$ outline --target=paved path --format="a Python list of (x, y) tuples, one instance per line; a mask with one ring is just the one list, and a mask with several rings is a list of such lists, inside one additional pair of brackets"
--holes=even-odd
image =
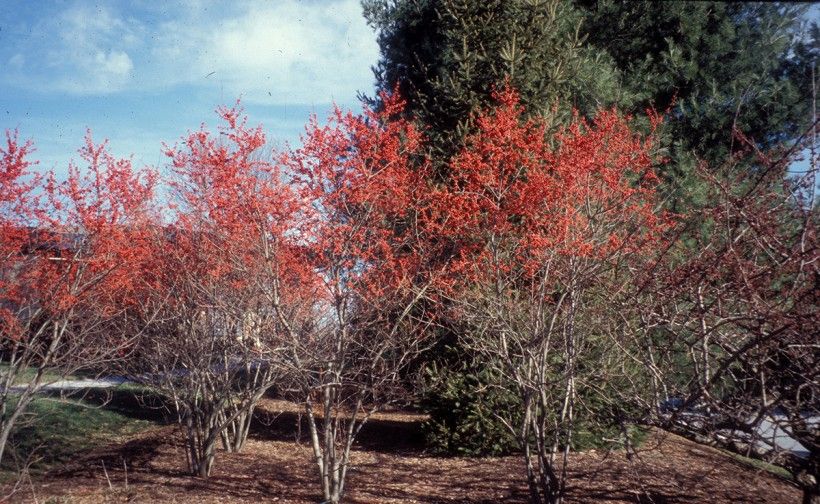
[[(47, 391), (64, 391), (78, 390), (90, 388), (109, 388), (118, 386), (129, 382), (125, 377), (105, 377), (104, 378), (60, 380), (53, 382), (42, 384), (37, 388), (36, 392)], [(26, 389), (26, 385), (18, 386), (10, 387), (10, 391), (20, 393)]]

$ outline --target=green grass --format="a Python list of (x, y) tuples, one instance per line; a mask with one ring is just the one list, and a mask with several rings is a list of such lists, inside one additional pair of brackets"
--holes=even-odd
[(777, 476), (790, 480), (792, 480), (793, 476), (791, 472), (784, 468), (761, 460), (747, 457), (724, 449), (716, 448), (721, 452), (733, 459), (743, 464), (757, 469), (761, 469), (769, 472)]
[[(30, 382), (35, 377), (37, 370), (35, 367), (29, 367), (20, 371), (13, 381), (12, 385), (22, 385)], [(64, 377), (57, 373), (47, 370), (43, 373), (42, 383), (46, 384), (52, 382), (63, 379), (74, 379), (75, 377), (71, 375)], [(0, 377), (5, 376), (9, 370), (9, 364), (4, 362), (5, 363), (0, 363)]]
[[(110, 400), (99, 406), (92, 396), (79, 400), (44, 396), (36, 398), (29, 406), (25, 419), (14, 430), (0, 469), (7, 471), (15, 471), (23, 461), (32, 460), (31, 471), (39, 472), (74, 459), (79, 455), (150, 427), (156, 423), (146, 419), (138, 407), (130, 406), (131, 402)], [(123, 396), (132, 394), (123, 391)]]

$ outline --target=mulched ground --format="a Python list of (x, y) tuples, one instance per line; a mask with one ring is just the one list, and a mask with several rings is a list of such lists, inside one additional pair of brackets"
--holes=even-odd
[[(15, 502), (56, 502), (79, 503), (118, 502), (167, 502), (230, 503), (246, 502), (315, 503), (320, 501), (309, 446), (297, 427), (298, 414), (292, 407), (268, 400), (261, 411), (269, 413), (267, 421), (258, 423), (242, 454), (218, 453), (211, 479), (203, 480), (185, 476), (181, 439), (173, 427), (163, 427), (141, 434), (125, 443), (99, 450), (23, 489), (11, 499)], [(620, 452), (587, 452), (571, 455), (567, 503), (650, 503), (799, 503), (800, 493), (791, 483), (763, 470), (752, 468), (708, 447), (698, 445), (673, 434), (654, 431), (631, 462)], [(381, 414), (362, 432), (362, 444), (353, 457), (353, 466), (348, 478), (346, 500), (350, 504), (423, 503), (525, 503), (527, 498), (520, 457), (480, 458), (448, 458), (425, 455), (420, 447), (419, 416), (408, 414)], [(127, 461), (127, 483), (123, 465)], [(277, 416), (273, 411), (288, 410)]]

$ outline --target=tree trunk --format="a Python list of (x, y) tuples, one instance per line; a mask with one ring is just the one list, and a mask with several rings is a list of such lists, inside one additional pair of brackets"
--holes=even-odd
[(9, 422), (4, 422), (0, 430), (0, 461), (2, 461), (5, 449), (13, 424)]
[(205, 448), (203, 453), (199, 462), (198, 472), (198, 476), (202, 478), (208, 478), (213, 464), (214, 456), (213, 443), (211, 445)]
[(17, 398), (17, 402), (12, 410), (10, 415), (6, 416), (7, 409), (7, 405), (5, 401), (8, 401), (8, 395), (4, 399), (4, 403), (2, 409), (3, 418), (0, 422), (0, 461), (2, 461), (6, 446), (11, 433), (18, 418), (27, 408), (31, 400), (31, 395), (27, 392), (25, 392)]
[(205, 478), (209, 477), (215, 456), (216, 445), (220, 438), (221, 431), (215, 430), (219, 424), (216, 419), (212, 419), (210, 426), (206, 421), (201, 418), (197, 419), (189, 414), (186, 420), (186, 441), (189, 470), (191, 475)]
[(802, 500), (802, 504), (820, 504), (820, 486), (815, 475), (810, 474), (807, 470), (799, 473), (796, 479), (803, 493)]
[(253, 417), (254, 406), (251, 405), (248, 411), (242, 414), (233, 422), (235, 427), (235, 435), (233, 447), (233, 451), (238, 452), (242, 450), (247, 439)]
[[(817, 452), (812, 450), (808, 461), (800, 461), (791, 469), (794, 476), (794, 480), (801, 489), (803, 493), (802, 500), (802, 504), (820, 504), (820, 481), (818, 468), (820, 468), (820, 461)], [(806, 442), (805, 445), (811, 445), (811, 442)]]

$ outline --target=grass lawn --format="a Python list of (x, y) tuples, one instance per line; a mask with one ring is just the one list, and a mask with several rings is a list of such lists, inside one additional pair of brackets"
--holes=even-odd
[[(20, 371), (13, 381), (12, 385), (22, 385), (27, 383), (34, 379), (37, 369), (34, 367), (29, 367)], [(57, 373), (46, 370), (43, 375), (42, 383), (46, 384), (52, 382), (63, 379), (75, 379), (76, 377), (71, 375), (64, 377)], [(0, 363), (0, 377), (5, 376), (8, 372), (9, 368), (9, 364), (4, 362), (5, 363)]]
[(133, 398), (133, 391), (113, 392), (104, 400), (98, 395), (91, 393), (81, 398), (65, 398), (45, 396), (36, 398), (29, 407), (25, 419), (15, 428), (3, 459), (0, 470), (8, 478), (27, 460), (31, 462), (30, 470), (34, 473), (40, 473), (54, 466), (68, 462), (80, 455), (97, 447), (118, 441), (130, 435), (156, 425)]

